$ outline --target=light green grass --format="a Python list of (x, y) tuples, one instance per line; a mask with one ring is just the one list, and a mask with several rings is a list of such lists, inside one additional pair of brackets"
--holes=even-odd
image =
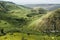
[(0, 36), (0, 40), (60, 40), (60, 38), (55, 36), (50, 36), (46, 35), (42, 36), (44, 35), (29, 35), (22, 33), (14, 33), (12, 36), (10, 33), (4, 36)]

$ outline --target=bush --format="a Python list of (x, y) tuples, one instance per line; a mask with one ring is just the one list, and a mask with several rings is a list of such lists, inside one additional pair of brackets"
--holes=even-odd
[(5, 35), (7, 34), (3, 31), (5, 30), (0, 28), (0, 36)]
[(28, 16), (26, 17), (32, 17), (38, 15), (37, 13), (31, 13), (26, 15)]
[(39, 14), (43, 14), (47, 13), (47, 10), (43, 9), (44, 8), (39, 8), (38, 11)]

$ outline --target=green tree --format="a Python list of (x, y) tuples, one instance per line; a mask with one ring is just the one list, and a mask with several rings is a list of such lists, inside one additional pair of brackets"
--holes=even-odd
[(47, 10), (42, 8), (39, 8), (38, 11), (39, 14), (43, 14), (47, 13)]

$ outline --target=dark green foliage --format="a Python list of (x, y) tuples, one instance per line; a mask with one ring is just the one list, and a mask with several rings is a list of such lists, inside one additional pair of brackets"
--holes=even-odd
[(11, 29), (5, 32), (7, 33), (11, 33), (12, 34), (16, 32), (22, 32), (18, 29)]
[(26, 15), (28, 16), (26, 17), (32, 17), (38, 15), (37, 13), (31, 13)]
[(7, 34), (3, 31), (5, 30), (0, 28), (0, 36), (5, 35)]
[(11, 24), (15, 25), (17, 27), (22, 27), (27, 24), (29, 20), (26, 18), (5, 18), (8, 20), (5, 20)]
[(6, 24), (8, 23), (3, 23)]
[(39, 14), (43, 14), (47, 13), (47, 10), (42, 8), (39, 8), (38, 11)]
[(30, 33), (27, 33), (27, 35), (30, 35)]
[(42, 8), (38, 8), (40, 9), (32, 9), (30, 14), (25, 15), (28, 17), (33, 17), (37, 15), (46, 14), (47, 12), (47, 10)]

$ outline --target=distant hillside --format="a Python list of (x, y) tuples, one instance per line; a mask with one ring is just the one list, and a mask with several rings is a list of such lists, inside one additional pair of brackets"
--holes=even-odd
[(60, 4), (26, 4), (28, 5), (24, 5), (24, 6), (32, 8), (39, 7), (40, 7), (50, 10), (54, 10), (58, 8), (60, 8)]

